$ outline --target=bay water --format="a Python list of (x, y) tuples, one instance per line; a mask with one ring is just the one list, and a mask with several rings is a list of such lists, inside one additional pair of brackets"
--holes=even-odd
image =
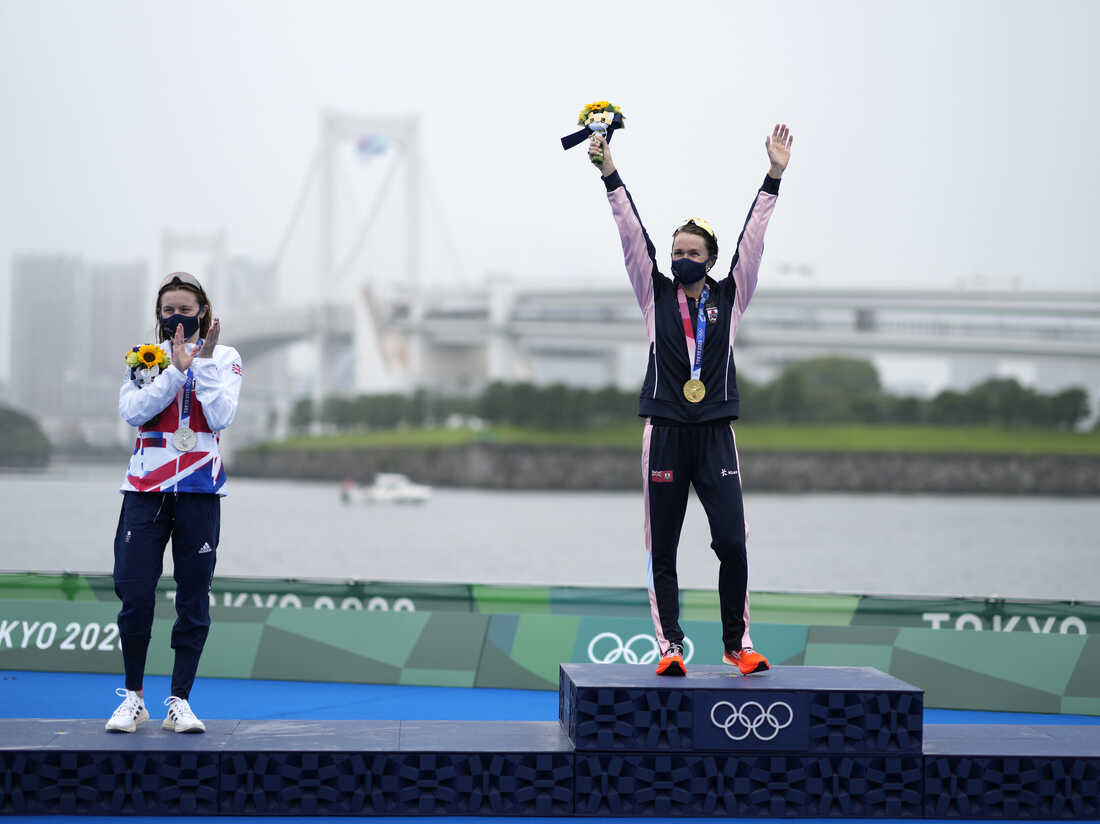
[[(641, 492), (524, 492), (436, 489), (428, 503), (417, 505), (342, 504), (338, 484), (232, 478), (223, 506), (217, 569), (223, 575), (244, 576), (543, 585), (645, 586), (646, 562)], [(790, 494), (752, 493), (744, 494), (748, 523), (751, 590), (1100, 600), (1100, 501), (1089, 498), (900, 495), (896, 494)], [(120, 502), (121, 466), (62, 464), (41, 472), (0, 472), (0, 570), (109, 573)], [(704, 512), (693, 495), (680, 540), (678, 568), (682, 588), (715, 588), (718, 569)], [(172, 569), (170, 550), (165, 557), (166, 575)]]

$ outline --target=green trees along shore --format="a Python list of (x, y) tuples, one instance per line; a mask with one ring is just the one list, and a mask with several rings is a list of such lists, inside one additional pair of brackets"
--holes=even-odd
[[(928, 399), (884, 392), (875, 368), (867, 361), (831, 356), (792, 363), (769, 383), (756, 383), (739, 376), (742, 416), (737, 428), (759, 433), (767, 444), (789, 443), (791, 449), (820, 447), (824, 428), (830, 433), (825, 442), (846, 444), (848, 449), (875, 448), (877, 443), (907, 443), (915, 452), (937, 447), (950, 429), (965, 428), (965, 442), (980, 449), (982, 443), (1040, 447), (1041, 442), (1075, 444), (1083, 438), (1046, 437), (1074, 433), (1089, 414), (1088, 392), (1076, 386), (1048, 395), (1023, 386), (1011, 378), (990, 379), (964, 392), (946, 390)], [(492, 383), (477, 397), (445, 397), (426, 393), (327, 397), (318, 411), (307, 397), (296, 402), (290, 429), (302, 435), (318, 421), (329, 434), (373, 432), (370, 442), (412, 445), (417, 441), (437, 445), (466, 442), (477, 435), (435, 433), (426, 440), (411, 433), (400, 435), (386, 430), (445, 429), (464, 429), (469, 422), (486, 427), (485, 438), (538, 442), (616, 442), (620, 432), (634, 443), (638, 426), (636, 391), (576, 388), (558, 384), (541, 387), (528, 383)], [(1036, 430), (1032, 432), (974, 438), (973, 430)], [(956, 448), (958, 438), (946, 438)]]
[(19, 468), (39, 468), (48, 465), (51, 451), (50, 443), (36, 421), (27, 415), (5, 406), (0, 406), (0, 467)]
[[(1088, 393), (1079, 386), (1048, 394), (1025, 387), (1012, 378), (992, 378), (963, 391), (944, 390), (929, 399), (886, 392), (872, 363), (840, 356), (793, 362), (766, 384), (738, 376), (742, 415), (737, 424), (738, 442), (749, 450), (853, 452), (961, 453), (1100, 456), (1100, 425), (1085, 433), (1081, 426), (1090, 416)], [(316, 410), (308, 397), (297, 400), (290, 418), (291, 438), (264, 448), (305, 447), (325, 450), (359, 447), (447, 447), (482, 442), (547, 445), (638, 447), (640, 435), (636, 390), (574, 388), (561, 384), (491, 383), (477, 396), (444, 396), (420, 390), (411, 394), (332, 395)], [(0, 405), (0, 467), (46, 467), (51, 457), (51, 444), (33, 417)]]

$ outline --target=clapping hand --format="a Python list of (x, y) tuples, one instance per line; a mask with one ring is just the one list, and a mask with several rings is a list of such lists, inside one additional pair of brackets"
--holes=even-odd
[(791, 145), (793, 144), (793, 137), (789, 132), (786, 124), (775, 124), (772, 135), (765, 138), (765, 144), (771, 165), (768, 173), (770, 177), (777, 179), (781, 177), (789, 162)]
[(190, 367), (194, 356), (188, 349), (185, 338), (182, 324), (177, 324), (176, 330), (172, 339), (172, 362), (180, 372), (186, 373)]
[(195, 357), (211, 358), (220, 336), (220, 319), (215, 318), (201, 347), (197, 352), (190, 351), (185, 338), (182, 324), (178, 324), (172, 340), (172, 362), (180, 372), (185, 372), (190, 368)]
[(200, 358), (211, 358), (218, 341), (220, 334), (220, 319), (215, 317), (201, 348), (196, 356)]

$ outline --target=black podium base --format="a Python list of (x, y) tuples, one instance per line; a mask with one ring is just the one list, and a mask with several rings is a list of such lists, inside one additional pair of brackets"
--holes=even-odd
[(0, 720), (0, 813), (36, 814), (269, 815), (572, 815), (574, 759), (571, 744), (555, 722), (208, 721), (205, 735), (184, 735), (162, 731), (154, 720), (132, 734), (108, 734), (100, 720)]
[(659, 679), (646, 668), (563, 665), (560, 722), (334, 721), (209, 721), (204, 735), (164, 733), (155, 719), (133, 734), (107, 734), (101, 720), (0, 719), (0, 814), (175, 815), (266, 815), (665, 816), (893, 818), (1029, 818), (1088, 819), (1100, 815), (1100, 727), (922, 725), (920, 690), (870, 669), (779, 668), (762, 677), (738, 678), (725, 669), (695, 667), (687, 679)]

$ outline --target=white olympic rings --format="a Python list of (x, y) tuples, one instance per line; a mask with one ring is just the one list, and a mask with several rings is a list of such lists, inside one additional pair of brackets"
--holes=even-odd
[[(773, 702), (766, 710), (761, 703), (749, 700), (739, 708), (727, 701), (719, 701), (712, 708), (710, 715), (714, 725), (723, 730), (727, 737), (735, 741), (742, 741), (751, 734), (761, 741), (769, 741), (775, 738), (781, 730), (792, 724), (794, 716), (793, 710), (790, 705), (782, 701)], [(728, 713), (723, 721), (719, 721), (716, 714), (720, 707), (728, 708)], [(774, 715), (776, 708), (784, 708), (786, 712), (786, 720), (782, 721)], [(759, 729), (766, 725), (770, 728), (763, 735)], [(749, 711), (754, 706), (757, 714), (752, 715)]]
[[(621, 658), (623, 663), (644, 665), (655, 663), (661, 654), (656, 640), (652, 635), (638, 634), (624, 642), (620, 636), (613, 632), (603, 632), (593, 637), (588, 646), (588, 658), (592, 663), (606, 664), (618, 662)], [(686, 636), (683, 640), (685, 663), (691, 662), (694, 652), (694, 645)], [(597, 646), (602, 641), (610, 641), (614, 645), (601, 655), (597, 655)]]

